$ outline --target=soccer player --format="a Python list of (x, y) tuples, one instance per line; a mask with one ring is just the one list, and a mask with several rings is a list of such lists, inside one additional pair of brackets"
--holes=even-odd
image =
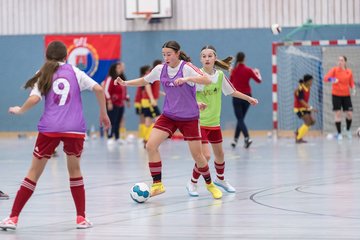
[[(252, 69), (245, 65), (245, 55), (243, 52), (239, 52), (236, 57), (235, 67), (232, 71), (230, 76), (230, 80), (236, 90), (247, 95), (252, 96), (250, 84), (250, 80), (253, 79), (258, 83), (261, 83), (262, 80), (260, 72), (258, 69)], [(234, 97), (233, 97), (232, 101), (235, 114), (237, 119), (237, 123), (234, 135), (234, 138), (231, 145), (234, 149), (236, 147), (241, 131), (244, 135), (244, 147), (249, 148), (252, 142), (250, 138), (248, 130), (244, 120), (250, 105), (248, 101)]]
[(352, 136), (350, 131), (352, 120), (352, 116), (353, 108), (350, 94), (354, 96), (356, 92), (352, 71), (346, 66), (347, 60), (346, 56), (339, 56), (338, 61), (338, 65), (330, 69), (328, 73), (325, 76), (323, 81), (332, 83), (332, 99), (333, 109), (335, 117), (334, 119), (337, 132), (337, 139), (340, 140), (342, 139), (341, 130), (341, 121), (342, 117), (341, 110), (345, 111), (346, 117), (346, 137), (351, 138)]
[[(210, 45), (202, 47), (200, 54), (200, 59), (203, 66), (202, 70), (206, 76), (210, 77), (211, 84), (206, 86), (197, 84), (197, 92), (196, 96), (199, 103), (204, 103), (207, 107), (200, 112), (200, 124), (202, 140), (202, 150), (205, 157), (209, 162), (211, 155), (209, 145), (209, 141), (214, 153), (214, 163), (217, 176), (214, 181), (214, 184), (221, 187), (228, 192), (233, 193), (237, 190), (226, 180), (224, 175), (225, 169), (224, 151), (222, 145), (223, 140), (220, 125), (221, 101), (222, 93), (225, 95), (230, 95), (236, 98), (243, 99), (253, 105), (258, 103), (257, 99), (253, 98), (235, 90), (233, 86), (229, 81), (225, 75), (220, 69), (229, 70), (232, 58), (227, 58), (227, 61), (222, 61), (217, 59), (216, 49)], [(191, 181), (188, 182), (187, 189), (190, 196), (198, 196), (197, 185), (198, 179), (200, 175), (197, 164), (194, 165)], [(221, 68), (216, 70), (215, 66)]]
[(178, 128), (188, 143), (192, 156), (196, 163), (200, 174), (204, 177), (208, 191), (212, 194), (213, 198), (218, 199), (222, 197), (222, 192), (216, 187), (212, 181), (207, 161), (202, 153), (201, 146), (201, 138), (199, 124), (199, 107), (196, 100), (196, 83), (201, 84), (210, 84), (211, 80), (198, 69), (190, 63), (190, 59), (184, 52), (180, 50), (180, 45), (175, 41), (167, 41), (162, 48), (162, 54), (164, 59), (164, 63), (156, 66), (149, 74), (144, 77), (128, 81), (124, 81), (119, 78), (115, 81), (120, 84), (128, 86), (142, 86), (155, 81), (160, 81), (165, 92), (163, 112), (156, 122), (146, 145), (149, 161), (150, 172), (153, 179), (153, 183), (151, 189), (151, 197), (165, 192), (165, 188), (162, 182), (162, 162), (159, 150), (160, 144), (173, 135)]
[(83, 178), (80, 167), (80, 158), (82, 153), (86, 129), (82, 106), (81, 95), (81, 90), (91, 90), (95, 93), (100, 109), (100, 124), (103, 124), (105, 129), (110, 128), (110, 121), (106, 113), (105, 96), (102, 87), (84, 73), (77, 68), (65, 63), (67, 55), (67, 48), (61, 41), (53, 41), (48, 46), (46, 50), (46, 61), (39, 71), (29, 80), (25, 83), (25, 88), (32, 88), (30, 95), (22, 106), (9, 107), (9, 113), (18, 115), (24, 113), (41, 101), (42, 97), (45, 97), (45, 108), (38, 125), (39, 132), (33, 152), (32, 164), (16, 195), (11, 212), (10, 216), (0, 222), (0, 228), (5, 229), (16, 229), (19, 215), (26, 203), (30, 198), (43, 171), (49, 158), (62, 140), (67, 157), (67, 163), (70, 180), (70, 187), (76, 209), (77, 215), (76, 222), (77, 228), (83, 229), (92, 227), (92, 223), (85, 217), (85, 192)]
[(295, 132), (295, 143), (304, 143), (308, 142), (303, 139), (303, 138), (309, 130), (311, 126), (315, 124), (315, 118), (311, 115), (312, 111), (316, 111), (309, 103), (310, 96), (310, 92), (313, 80), (313, 75), (305, 74), (302, 79), (299, 80), (299, 84), (297, 88), (294, 93), (294, 111), (300, 119), (302, 119), (304, 123)]

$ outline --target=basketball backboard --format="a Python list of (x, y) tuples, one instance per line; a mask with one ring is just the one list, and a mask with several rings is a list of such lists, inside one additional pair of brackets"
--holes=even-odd
[(151, 12), (151, 18), (155, 19), (158, 18), (172, 18), (172, 0), (125, 0), (125, 18), (128, 20), (143, 18), (147, 18)]

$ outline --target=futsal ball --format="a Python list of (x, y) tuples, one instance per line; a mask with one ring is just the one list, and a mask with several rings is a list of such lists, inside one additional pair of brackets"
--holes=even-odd
[(150, 190), (147, 184), (143, 183), (137, 183), (131, 188), (130, 193), (130, 195), (133, 200), (138, 203), (142, 203), (148, 200), (150, 196)]
[(276, 24), (272, 24), (271, 29), (271, 30), (274, 35), (278, 35), (281, 31), (282, 30), (279, 24), (275, 23)]

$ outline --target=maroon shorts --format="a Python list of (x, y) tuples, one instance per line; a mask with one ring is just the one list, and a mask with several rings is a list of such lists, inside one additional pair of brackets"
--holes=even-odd
[(79, 137), (57, 136), (48, 136), (42, 133), (39, 133), (36, 142), (33, 154), (37, 159), (45, 158), (49, 159), (53, 154), (57, 146), (59, 145), (60, 141), (62, 141), (64, 146), (63, 147), (63, 151), (68, 155), (73, 155), (77, 157), (80, 157), (83, 150), (84, 137), (80, 138)]
[(208, 142), (215, 144), (220, 143), (223, 141), (221, 129), (219, 128), (211, 128), (201, 127), (201, 131), (202, 141), (203, 144), (210, 143)]
[(184, 121), (173, 120), (163, 115), (160, 115), (159, 119), (158, 119), (153, 127), (166, 132), (169, 134), (169, 138), (174, 134), (177, 129), (183, 134), (185, 142), (186, 141), (190, 141), (201, 140), (199, 121), (198, 119), (194, 120)]

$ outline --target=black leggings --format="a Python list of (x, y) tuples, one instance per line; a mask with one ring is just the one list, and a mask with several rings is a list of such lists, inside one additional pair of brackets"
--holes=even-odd
[[(232, 100), (234, 111), (235, 115), (237, 119), (237, 123), (235, 131), (234, 138), (236, 141), (239, 137), (241, 132), (243, 132), (245, 138), (249, 137), (248, 129), (247, 128), (245, 124), (244, 119), (249, 108), (250, 104), (250, 103), (244, 100), (237, 98), (233, 97)], [(250, 93), (249, 96), (251, 96)]]
[(119, 139), (119, 134), (120, 122), (123, 116), (124, 112), (124, 107), (113, 106), (113, 110), (107, 112), (110, 119), (111, 125), (111, 129), (108, 130), (108, 137), (109, 139), (113, 137), (114, 135), (116, 140)]

